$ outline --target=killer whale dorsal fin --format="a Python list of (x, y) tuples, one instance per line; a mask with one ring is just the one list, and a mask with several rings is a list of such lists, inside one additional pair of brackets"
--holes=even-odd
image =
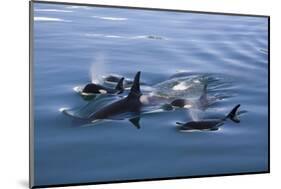
[(240, 106), (240, 104), (239, 104), (235, 106), (225, 118), (226, 120), (228, 118), (232, 120), (233, 122), (238, 123), (240, 122), (240, 120), (238, 116), (238, 109)]
[(131, 97), (138, 97), (142, 95), (141, 91), (140, 90), (140, 76), (141, 72), (139, 70), (135, 76), (133, 83), (133, 84), (128, 95), (129, 99)]
[(203, 91), (201, 97), (200, 95), (199, 101), (203, 104), (205, 104), (207, 101), (208, 100), (207, 95), (207, 84), (205, 83), (203, 87)]
[(124, 77), (122, 77), (118, 82), (115, 88), (117, 90), (121, 92), (123, 92), (124, 88), (123, 85)]

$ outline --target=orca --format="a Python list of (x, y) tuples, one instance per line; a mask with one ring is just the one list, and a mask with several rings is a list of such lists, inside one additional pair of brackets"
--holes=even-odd
[(200, 130), (203, 131), (203, 130), (214, 131), (218, 130), (220, 126), (222, 126), (227, 119), (229, 119), (236, 123), (239, 123), (240, 121), (238, 117), (238, 109), (240, 106), (240, 104), (238, 104), (232, 109), (228, 115), (221, 119), (209, 119), (198, 121), (193, 121), (185, 123), (177, 122), (176, 123), (178, 126), (179, 124), (179, 130), (182, 131)]
[[(120, 82), (118, 81), (123, 77), (118, 75), (113, 74), (103, 77), (104, 83), (108, 84), (109, 85), (115, 85), (115, 83), (116, 83)], [(124, 81), (124, 88), (127, 88), (132, 86), (133, 82), (133, 80), (128, 78), (125, 78)], [(140, 80), (140, 84), (145, 85), (147, 84), (145, 83), (141, 81)]]
[(122, 77), (118, 82), (115, 88), (114, 89), (103, 86), (98, 84), (90, 83), (85, 86), (82, 91), (83, 93), (98, 94), (119, 94), (123, 93), (124, 89), (123, 84), (124, 78)]
[(108, 82), (116, 83), (119, 82), (119, 81), (121, 77), (122, 76), (114, 75), (111, 75), (104, 77), (104, 80)]
[[(140, 76), (141, 72), (139, 70), (135, 76), (133, 84), (127, 97), (112, 103), (98, 110), (91, 115), (90, 118), (92, 121), (105, 119), (109, 119), (115, 116), (126, 113), (130, 112), (135, 113), (140, 113), (142, 105), (140, 98), (142, 94), (140, 90)], [(138, 122), (139, 118), (134, 119), (133, 117), (130, 121), (137, 127), (139, 127)]]
[(207, 84), (204, 84), (203, 89), (202, 95), (201, 95), (199, 99), (195, 101), (184, 99), (177, 99), (173, 100), (170, 104), (174, 107), (181, 108), (191, 108), (205, 109), (209, 106), (214, 103), (216, 99), (215, 97), (211, 98), (207, 96)]
[(117, 95), (100, 95), (92, 101), (91, 101), (85, 106), (77, 108), (71, 109), (62, 109), (62, 112), (67, 115), (73, 117), (86, 121), (90, 121), (94, 124), (104, 121), (109, 120), (127, 120), (131, 122), (136, 128), (140, 129), (140, 124), (139, 124), (141, 117), (148, 114), (158, 113), (174, 110), (170, 104), (162, 104), (162, 102), (166, 102), (168, 100), (165, 98), (161, 98), (152, 96), (148, 94), (143, 94), (140, 89), (140, 76), (141, 72), (137, 72), (134, 78), (132, 87), (130, 89), (128, 95), (124, 97)]

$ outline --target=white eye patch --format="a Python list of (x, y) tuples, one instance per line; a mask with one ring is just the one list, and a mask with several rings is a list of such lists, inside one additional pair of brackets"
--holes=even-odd
[(102, 89), (101, 90), (100, 88), (99, 93), (103, 94), (107, 94), (107, 91)]

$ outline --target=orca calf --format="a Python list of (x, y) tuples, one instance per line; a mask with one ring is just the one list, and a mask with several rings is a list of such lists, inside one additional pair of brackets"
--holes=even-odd
[(214, 131), (218, 130), (220, 126), (222, 126), (227, 119), (229, 119), (236, 123), (239, 123), (240, 121), (238, 117), (238, 113), (237, 113), (239, 106), (240, 108), (240, 103), (233, 108), (227, 116), (221, 119), (211, 119), (199, 121), (193, 121), (185, 123), (176, 122), (177, 125), (179, 125), (179, 130), (182, 131), (201, 130), (205, 130)]
[[(98, 120), (105, 119), (109, 119), (115, 116), (129, 112), (135, 113), (139, 113), (141, 109), (142, 105), (140, 98), (142, 94), (140, 90), (140, 81), (139, 83), (140, 77), (140, 73), (142, 72), (138, 72), (135, 76), (133, 84), (127, 97), (124, 98), (106, 106), (100, 109), (93, 113), (90, 117), (93, 121)], [(139, 128), (138, 123), (132, 123), (137, 127)]]
[(123, 93), (124, 90), (123, 83), (124, 78), (122, 77), (118, 82), (115, 88), (114, 89), (110, 88), (97, 84), (92, 83), (88, 84), (84, 87), (82, 91), (83, 93), (100, 94), (119, 94)]

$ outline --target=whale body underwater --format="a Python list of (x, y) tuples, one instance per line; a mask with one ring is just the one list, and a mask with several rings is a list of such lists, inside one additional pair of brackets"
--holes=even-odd
[[(105, 120), (121, 120), (128, 119), (135, 127), (140, 128), (139, 123), (141, 116), (157, 112), (163, 112), (172, 111), (178, 109), (185, 109), (196, 108), (204, 111), (206, 109), (213, 104), (220, 98), (212, 97), (208, 97), (207, 92), (207, 83), (204, 84), (199, 98), (192, 100), (181, 98), (172, 98), (170, 99), (156, 95), (144, 94), (141, 92), (140, 85), (140, 77), (141, 73), (139, 70), (135, 76), (130, 89), (128, 92), (127, 96), (122, 95), (122, 97), (119, 95), (124, 92), (123, 81), (124, 81), (124, 77), (113, 80), (118, 81), (115, 88), (110, 88), (97, 84), (92, 83), (88, 84), (83, 88), (82, 93), (99, 94), (98, 98), (92, 100), (89, 104), (84, 107), (75, 109), (63, 109), (62, 112), (67, 115), (78, 118), (90, 121), (92, 123), (96, 123)], [(215, 130), (224, 123), (227, 118), (233, 119), (238, 116), (229, 117), (229, 116), (222, 119), (195, 121), (190, 122), (185, 124), (177, 122), (178, 125), (181, 125), (181, 130)], [(235, 110), (234, 115), (236, 115), (239, 105)]]

